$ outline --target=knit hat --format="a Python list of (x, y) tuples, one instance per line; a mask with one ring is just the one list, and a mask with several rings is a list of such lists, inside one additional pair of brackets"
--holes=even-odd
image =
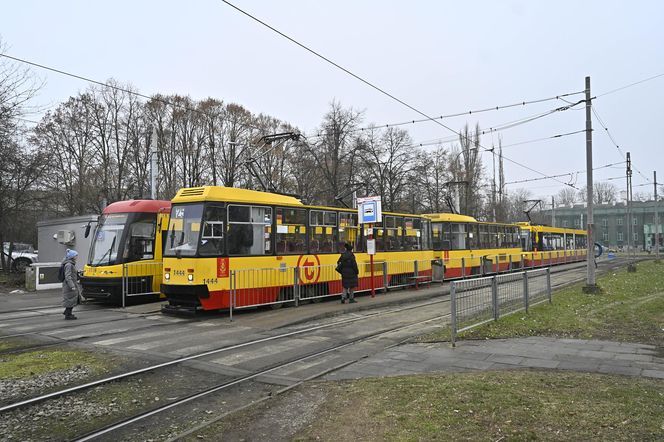
[(78, 257), (78, 252), (75, 250), (71, 249), (67, 249), (66, 252), (65, 258), (67, 259), (71, 259), (76, 257), (77, 255)]

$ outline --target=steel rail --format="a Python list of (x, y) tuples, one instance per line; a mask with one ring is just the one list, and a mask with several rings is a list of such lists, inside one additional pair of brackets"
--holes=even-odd
[[(246, 381), (251, 380), (276, 370), (310, 359), (333, 352), (346, 347), (384, 335), (426, 323), (438, 320), (450, 316), (448, 313), (412, 323), (403, 326), (399, 326), (362, 336), (331, 347), (289, 360), (244, 376), (239, 377), (233, 380), (219, 384), (170, 403), (139, 414), (137, 415), (94, 431), (74, 440), (78, 442), (88, 441), (118, 429), (122, 428), (139, 421), (162, 412), (222, 390)], [(353, 362), (364, 358), (368, 356), (361, 356)], [(324, 371), (329, 374), (329, 368)]]

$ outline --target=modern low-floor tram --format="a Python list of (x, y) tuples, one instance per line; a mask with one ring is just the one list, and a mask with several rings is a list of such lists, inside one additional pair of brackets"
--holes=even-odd
[(162, 254), (163, 240), (168, 224), (171, 202), (164, 200), (129, 200), (112, 203), (106, 207), (99, 219), (91, 245), (88, 261), (84, 267), (81, 279), (82, 293), (84, 299), (119, 304), (123, 302), (123, 294), (144, 301), (159, 299), (162, 274)]

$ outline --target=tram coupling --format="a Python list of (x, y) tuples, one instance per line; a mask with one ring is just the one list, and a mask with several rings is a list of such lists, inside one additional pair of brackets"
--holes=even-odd
[(199, 310), (199, 306), (192, 306), (176, 305), (166, 304), (161, 306), (161, 310), (162, 314), (170, 315), (175, 316), (195, 316)]

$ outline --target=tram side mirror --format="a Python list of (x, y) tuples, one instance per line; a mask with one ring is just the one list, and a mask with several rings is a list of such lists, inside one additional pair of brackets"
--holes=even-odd
[(91, 224), (89, 222), (86, 226), (84, 234), (84, 237), (87, 238), (89, 236), (91, 228)]

